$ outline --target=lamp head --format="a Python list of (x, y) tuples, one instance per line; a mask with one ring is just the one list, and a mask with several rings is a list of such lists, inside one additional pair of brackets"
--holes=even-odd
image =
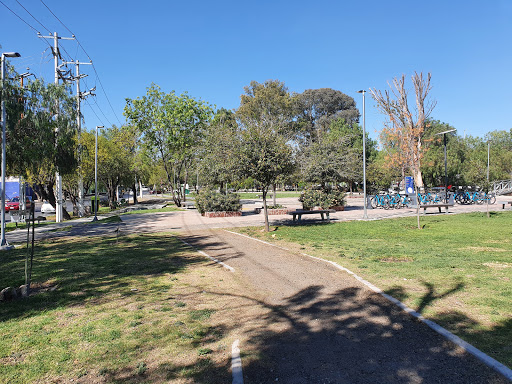
[(1, 56), (8, 57), (21, 57), (20, 53), (16, 52), (5, 52), (1, 54), (3, 55)]

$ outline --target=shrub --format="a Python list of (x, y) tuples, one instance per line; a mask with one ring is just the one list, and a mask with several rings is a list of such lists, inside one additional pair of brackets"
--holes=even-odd
[(327, 209), (334, 206), (345, 206), (345, 193), (339, 189), (323, 190), (308, 188), (302, 192), (299, 201), (303, 203), (303, 209), (311, 209), (318, 206), (323, 209)]
[(240, 202), (240, 197), (238, 194), (230, 193), (226, 195), (220, 193), (212, 190), (204, 190), (199, 193), (195, 199), (197, 208), (200, 213), (209, 212), (232, 211), (240, 211), (242, 206)]

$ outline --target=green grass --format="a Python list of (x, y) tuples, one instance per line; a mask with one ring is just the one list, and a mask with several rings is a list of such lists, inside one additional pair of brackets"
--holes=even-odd
[[(167, 234), (146, 235), (128, 236), (119, 239), (94, 237), (83, 240), (71, 238), (39, 242), (36, 247), (33, 278), (36, 293), (28, 299), (0, 303), (0, 383), (54, 382), (75, 380), (85, 377), (87, 382), (166, 382), (185, 379), (205, 383), (225, 382), (230, 378), (228, 369), (214, 364), (211, 360), (217, 351), (216, 339), (222, 338), (222, 331), (209, 325), (209, 319), (215, 311), (202, 288), (193, 288), (195, 271), (206, 263), (202, 257), (190, 252), (174, 236)], [(23, 270), (26, 251), (22, 249), (2, 253), (2, 273), (0, 277), (0, 287), (18, 286), (24, 283)]]
[[(423, 230), (417, 230), (415, 217), (374, 221), (359, 221), (327, 224), (279, 227), (277, 231), (265, 235), (269, 241), (280, 241), (290, 243), (298, 250), (333, 261), (348, 268), (385, 291), (505, 364), (512, 368), (512, 212), (492, 212), (489, 219), (485, 213), (422, 217)], [(248, 233), (257, 236), (262, 233), (255, 229), (249, 229)]]

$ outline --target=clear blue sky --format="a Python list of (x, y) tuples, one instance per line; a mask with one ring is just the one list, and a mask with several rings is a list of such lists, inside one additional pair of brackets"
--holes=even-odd
[[(434, 0), (427, 2), (389, 0), (351, 1), (208, 1), (168, 1), (96, 0), (82, 1), (42, 0), (76, 36), (92, 60), (111, 104), (111, 108), (90, 66), (82, 66), (82, 72), (91, 75), (83, 81), (82, 91), (97, 84), (97, 97), (83, 104), (86, 128), (92, 129), (97, 125), (122, 124), (125, 99), (144, 95), (147, 87), (154, 81), (165, 91), (185, 92), (219, 107), (237, 108), (243, 89), (252, 80), (280, 79), (294, 92), (302, 92), (306, 89), (328, 87), (339, 90), (355, 98), (359, 108), (363, 104), (358, 89), (387, 89), (387, 82), (402, 74), (409, 76), (415, 71), (431, 72), (433, 87), (431, 96), (438, 102), (432, 116), (457, 128), (460, 135), (482, 136), (491, 130), (509, 130), (512, 125), (512, 1)], [(19, 51), (23, 58), (10, 60), (21, 73), (29, 65), (33, 73), (53, 82), (53, 64), (47, 44), (29, 27), (0, 3), (0, 51)], [(44, 35), (56, 31), (61, 37), (71, 35), (39, 0), (0, 0)], [(367, 93), (366, 105), (367, 131), (376, 138), (385, 118), (375, 110), (373, 101)], [(87, 55), (72, 41), (62, 41), (65, 58), (88, 62)], [(18, 3), (23, 5), (44, 27), (28, 14)]]

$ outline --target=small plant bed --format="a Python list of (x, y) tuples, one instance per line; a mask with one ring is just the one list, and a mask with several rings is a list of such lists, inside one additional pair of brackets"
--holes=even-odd
[(345, 192), (342, 191), (335, 188), (331, 189), (326, 188), (324, 189), (318, 189), (308, 188), (300, 195), (299, 201), (302, 202), (304, 210), (323, 209), (323, 210), (332, 209), (339, 211), (344, 210), (345, 202)]
[[(214, 384), (232, 381), (229, 366), (232, 338), (229, 327), (237, 328), (232, 319), (233, 307), (242, 308), (246, 304), (228, 294), (236, 286), (229, 273), (183, 245), (180, 240), (169, 234), (146, 234), (142, 236), (127, 236), (120, 239), (95, 237), (86, 239), (71, 238), (38, 242), (33, 273), (33, 291), (29, 298), (0, 302), (0, 383), (67, 382), (91, 383), (96, 382), (128, 382), (132, 383), (197, 382)], [(26, 251), (16, 249), (4, 254), (0, 286), (17, 286), (23, 283), (23, 266)]]
[(349, 269), (394, 297), (483, 351), (507, 366), (512, 367), (512, 246), (510, 231), (512, 224), (512, 212), (491, 212), (491, 217), (487, 218), (485, 213), (474, 213), (445, 216), (426, 217), (422, 219), (423, 229), (418, 230), (414, 217), (373, 221), (360, 221), (300, 226), (282, 226), (270, 235), (260, 232), (258, 228), (240, 230), (250, 235), (264, 238), (292, 249), (335, 262)]
[(239, 195), (230, 193), (224, 194), (211, 190), (204, 190), (199, 193), (195, 199), (198, 211), (205, 217), (226, 217), (241, 216), (242, 214), (241, 210), (242, 206)]
[[(267, 209), (268, 215), (283, 215), (287, 214), (292, 211), (292, 210), (278, 204), (279, 205), (272, 206), (274, 205), (268, 206), (267, 205)], [(255, 209), (256, 213), (260, 213), (264, 210), (262, 206), (261, 208), (257, 208)]]

